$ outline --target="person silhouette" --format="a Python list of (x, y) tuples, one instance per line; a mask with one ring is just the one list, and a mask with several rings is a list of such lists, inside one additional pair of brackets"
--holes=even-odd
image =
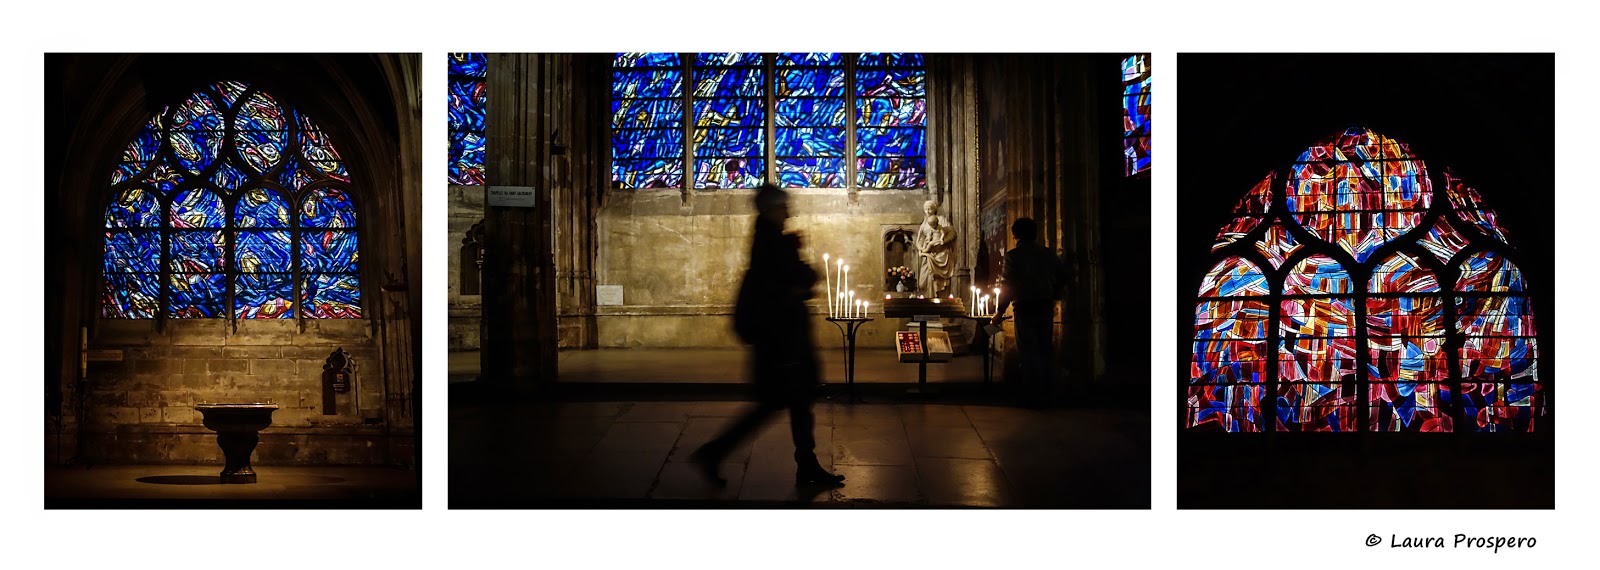
[(992, 323), (999, 326), (1008, 307), (1013, 308), (1016, 339), (1023, 380), (1023, 399), (1033, 405), (1048, 401), (1054, 377), (1053, 340), (1053, 322), (1055, 306), (1068, 277), (1063, 264), (1053, 252), (1036, 242), (1037, 226), (1034, 220), (1023, 217), (1012, 222), (1011, 231), (1017, 245), (1003, 256), (1001, 291)]
[(721, 461), (775, 413), (786, 408), (789, 412), (791, 433), (795, 447), (796, 484), (838, 484), (845, 477), (828, 473), (816, 459), (811, 404), (821, 376), (812, 339), (811, 318), (805, 301), (811, 297), (820, 275), (800, 258), (801, 236), (797, 233), (784, 233), (784, 224), (789, 215), (787, 193), (769, 182), (761, 186), (754, 197), (757, 210), (749, 266), (739, 290), (734, 312), (734, 328), (741, 340), (752, 347), (752, 374), (758, 403), (715, 439), (695, 451), (690, 457), (707, 480), (719, 486), (727, 484), (717, 471)]

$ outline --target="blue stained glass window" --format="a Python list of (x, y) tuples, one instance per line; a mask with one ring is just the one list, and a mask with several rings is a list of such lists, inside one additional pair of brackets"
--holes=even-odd
[(487, 63), (487, 56), (482, 53), (450, 53), (450, 74), (474, 77), (486, 77)]
[(235, 277), (234, 304), (235, 318), (245, 319), (256, 318), (293, 318), (293, 275), (282, 273), (260, 273), (258, 274), (240, 274)]
[(117, 169), (113, 174), (112, 184), (116, 184), (136, 177), (148, 167), (149, 163), (157, 158), (157, 153), (161, 146), (160, 135), (161, 129), (160, 122), (161, 114), (142, 127), (125, 149)]
[[(337, 303), (335, 308), (308, 305), (301, 315), (310, 318), (360, 317), (355, 206), (345, 186), (350, 176), (327, 134), (307, 117), (241, 82), (224, 82), (213, 85), (162, 111), (135, 134), (113, 171), (107, 203), (101, 316), (105, 318), (284, 318), (295, 318), (297, 292), (309, 303)], [(296, 291), (297, 282), (314, 282), (327, 274), (340, 285), (329, 292)], [(297, 268), (295, 252), (305, 258)]]
[(698, 189), (725, 188), (755, 188), (766, 176), (766, 92), (765, 75), (760, 54), (742, 53), (698, 54), (694, 75), (696, 86), (693, 94), (694, 142), (692, 149), (695, 181), (693, 186)]
[(777, 103), (775, 119), (775, 149), (777, 178), (780, 185), (786, 187), (843, 188), (847, 180), (847, 165), (844, 160), (848, 137), (848, 122), (844, 57), (837, 53), (808, 53), (804, 54), (783, 54), (779, 57), (774, 86)]
[(450, 63), (449, 84), (449, 180), (451, 184), (468, 185), (485, 185), (486, 102), (487, 98), (487, 56), (481, 53), (451, 53), (449, 59)]
[(305, 305), (308, 315), (313, 318), (360, 318), (359, 292), (360, 288), (358, 275), (353, 274), (318, 274), (306, 276), (301, 284), (306, 299)]
[(923, 55), (902, 53), (761, 53), (618, 53), (613, 61), (612, 84), (613, 179), (618, 188), (683, 188), (685, 168), (692, 172), (694, 189), (752, 188), (769, 178), (786, 187), (843, 188), (850, 184), (850, 169), (854, 167), (857, 187), (876, 188), (926, 188), (926, 93)]
[(684, 175), (684, 133), (683, 66), (677, 53), (618, 53), (614, 61), (612, 92), (613, 129), (612, 152), (613, 181), (620, 187), (636, 189), (681, 187)]
[(160, 213), (159, 200), (155, 194), (142, 187), (132, 187), (120, 192), (107, 207), (106, 228), (151, 228), (160, 227)]
[(170, 316), (174, 318), (219, 318), (224, 316), (226, 281), (227, 276), (223, 274), (176, 274), (172, 275), (169, 287), (169, 298)]
[(159, 232), (149, 231), (115, 231), (106, 233), (106, 245), (103, 271), (110, 273), (159, 273), (160, 249), (161, 236)]
[(921, 54), (861, 53), (855, 73), (856, 115), (856, 183), (859, 187), (886, 189), (926, 187), (925, 96), (925, 77)]
[(781, 66), (843, 66), (843, 55), (839, 53), (778, 53), (776, 59), (777, 64)]
[(348, 194), (338, 187), (322, 187), (308, 192), (303, 201), (301, 216), (303, 224), (309, 227), (326, 228), (350, 228), (356, 225), (355, 211)]
[(1151, 164), (1150, 141), (1150, 88), (1151, 76), (1148, 53), (1126, 57), (1122, 62), (1124, 93), (1123, 105), (1125, 116), (1125, 128), (1124, 143), (1126, 168), (1125, 175), (1130, 176), (1149, 171)]
[(288, 123), (281, 108), (265, 92), (256, 92), (239, 108), (235, 120), (235, 145), (242, 159), (256, 172), (264, 172), (279, 162), (288, 145)]
[(172, 272), (198, 273), (203, 272), (218, 272), (224, 269), (226, 265), (225, 251), (226, 245), (225, 233), (221, 231), (185, 231), (171, 233), (169, 241), (170, 248), (169, 263)]
[(305, 197), (301, 217), (302, 231), (300, 235), (301, 305), (311, 318), (360, 318), (357, 233), (344, 229), (355, 227), (356, 215), (348, 195), (336, 188), (321, 188)]
[(172, 200), (170, 224), (175, 228), (223, 228), (226, 222), (222, 200), (216, 193), (202, 187), (181, 191)]

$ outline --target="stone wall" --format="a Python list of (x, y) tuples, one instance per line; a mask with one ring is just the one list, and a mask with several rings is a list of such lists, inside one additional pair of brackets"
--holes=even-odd
[(479, 340), (482, 299), (480, 283), (480, 294), (462, 294), (462, 247), (468, 233), (474, 225), (483, 222), (484, 192), (483, 187), (449, 185), (448, 228), (447, 266), (449, 271), (448, 288), (448, 351), (474, 351), (480, 348)]
[[(598, 217), (597, 285), (623, 285), (623, 305), (596, 307), (600, 348), (727, 348), (740, 346), (731, 329), (732, 305), (746, 267), (755, 216), (752, 190), (724, 190), (694, 194), (686, 204), (678, 191), (615, 191)], [(926, 193), (920, 190), (860, 191), (854, 201), (842, 191), (829, 189), (791, 189), (789, 229), (804, 234), (803, 258), (821, 270), (823, 252), (852, 266), (850, 284), (858, 299), (873, 301), (879, 312), (884, 295), (882, 237), (883, 225), (920, 225)], [(821, 319), (826, 313), (821, 281), (812, 308), (818, 316), (818, 340), (825, 346), (837, 346), (839, 336)]]
[[(294, 320), (240, 320), (236, 329), (223, 319), (169, 320), (159, 332), (154, 320), (108, 320), (100, 320), (88, 344), (89, 350), (119, 352), (122, 360), (89, 362), (82, 397), (78, 436), (82, 441), (82, 455), (94, 461), (117, 463), (218, 463), (221, 459), (214, 432), (204, 427), (196, 403), (277, 403), (271, 427), (262, 432), (254, 461), (259, 464), (391, 464), (412, 462), (411, 425), (387, 426), (384, 372), (369, 320), (306, 320), (303, 329)], [(322, 376), (325, 359), (339, 347), (348, 352), (354, 367), (349, 392), (335, 395), (337, 414), (328, 415), (323, 408)]]

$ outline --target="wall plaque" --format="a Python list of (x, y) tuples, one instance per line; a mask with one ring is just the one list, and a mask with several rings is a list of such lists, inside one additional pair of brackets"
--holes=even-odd
[(513, 207), (530, 208), (535, 207), (536, 201), (535, 189), (531, 187), (507, 186), (488, 186), (487, 191), (488, 206), (501, 207)]
[(617, 285), (598, 285), (596, 288), (596, 304), (602, 306), (618, 306), (623, 305), (623, 286)]

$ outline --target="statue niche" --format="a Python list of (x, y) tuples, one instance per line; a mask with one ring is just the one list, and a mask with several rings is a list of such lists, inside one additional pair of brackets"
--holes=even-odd
[[(916, 287), (916, 253), (913, 245), (914, 232), (909, 226), (884, 226), (883, 237), (883, 271), (885, 292), (913, 292)], [(911, 273), (906, 276), (899, 275), (897, 270), (903, 269)]]

